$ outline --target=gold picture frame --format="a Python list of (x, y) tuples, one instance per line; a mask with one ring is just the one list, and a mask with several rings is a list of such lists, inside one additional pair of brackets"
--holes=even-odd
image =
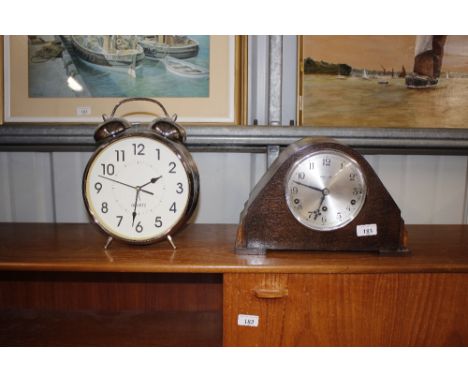
[[(217, 35), (209, 37), (209, 88), (207, 96), (160, 97), (156, 98), (164, 104), (168, 111), (178, 115), (178, 121), (184, 123), (207, 125), (232, 125), (245, 124), (247, 113), (247, 36), (225, 36)], [(41, 123), (59, 123), (63, 124), (92, 123), (102, 121), (102, 114), (109, 113), (115, 104), (125, 97), (29, 97), (28, 83), (29, 79), (28, 67), (29, 61), (27, 36), (5, 36), (2, 52), (4, 56), (1, 61), (4, 66), (4, 86), (0, 86), (4, 93), (3, 112), (4, 122)], [(149, 106), (142, 103), (137, 116), (130, 116), (129, 119), (142, 122), (152, 119), (153, 109)], [(123, 115), (129, 115), (132, 111), (123, 109)]]

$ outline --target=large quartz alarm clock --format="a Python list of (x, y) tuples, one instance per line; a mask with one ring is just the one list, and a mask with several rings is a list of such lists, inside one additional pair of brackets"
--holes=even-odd
[(271, 166), (253, 189), (241, 215), (236, 240), (236, 252), (242, 254), (263, 254), (268, 250), (368, 251), (376, 251), (380, 253), (408, 253), (405, 225), (398, 207), (372, 168), (364, 157), (349, 147), (327, 138), (305, 138), (286, 148)]
[[(199, 193), (199, 176), (196, 164), (184, 144), (186, 135), (184, 129), (175, 122), (176, 117), (170, 117), (162, 104), (156, 100), (147, 98), (128, 98), (115, 105), (110, 117), (104, 116), (104, 122), (97, 127), (94, 136), (99, 146), (88, 162), (84, 174), (82, 183), (84, 200), (87, 210), (94, 221), (109, 237), (106, 248), (113, 238), (132, 244), (147, 244), (167, 239), (175, 249), (172, 236), (186, 224), (196, 207)], [(147, 125), (131, 124), (126, 119), (113, 116), (120, 105), (132, 101), (146, 101), (156, 103), (164, 113), (163, 117), (157, 118)]]

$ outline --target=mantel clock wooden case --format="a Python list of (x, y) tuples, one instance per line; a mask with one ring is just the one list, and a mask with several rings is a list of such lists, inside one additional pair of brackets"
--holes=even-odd
[(327, 138), (305, 138), (286, 148), (271, 166), (252, 191), (241, 214), (236, 241), (236, 252), (240, 254), (263, 254), (268, 250), (353, 251), (376, 251), (380, 253), (403, 254), (408, 253), (405, 225), (398, 207), (375, 172), (364, 157), (349, 147)]

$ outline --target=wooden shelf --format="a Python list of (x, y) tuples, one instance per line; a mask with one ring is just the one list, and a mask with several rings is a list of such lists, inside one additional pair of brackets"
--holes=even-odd
[(380, 256), (374, 253), (306, 252), (270, 252), (266, 256), (236, 255), (233, 251), (236, 231), (236, 225), (191, 225), (175, 238), (177, 250), (173, 251), (169, 244), (165, 242), (143, 247), (133, 247), (115, 241), (107, 251), (103, 249), (106, 238), (96, 227), (90, 224), (0, 224), (0, 270), (33, 271), (114, 272), (213, 273), (271, 272), (290, 273), (380, 273), (403, 272), (468, 272), (468, 226), (458, 225), (408, 225), (410, 256)]
[[(175, 237), (177, 248), (174, 252), (166, 242), (144, 247), (132, 247), (115, 241), (109, 250), (102, 249), (107, 238), (92, 224), (0, 224), (0, 346), (82, 346), (217, 346), (221, 345), (300, 346), (465, 346), (468, 342), (468, 226), (454, 225), (408, 226), (409, 247), (412, 252), (410, 256), (382, 256), (375, 253), (327, 252), (269, 252), (266, 256), (238, 255), (234, 253), (236, 225), (192, 225)], [(259, 327), (239, 326), (238, 314), (258, 315)]]

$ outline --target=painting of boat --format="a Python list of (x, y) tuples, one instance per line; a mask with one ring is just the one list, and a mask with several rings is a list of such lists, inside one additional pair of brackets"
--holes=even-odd
[(111, 35), (107, 36), (101, 35), (72, 35), (70, 38), (73, 47), (77, 55), (82, 59), (90, 63), (103, 66), (133, 68), (141, 64), (145, 57), (143, 48), (137, 43), (137, 39), (133, 36), (126, 38), (125, 36)]
[(189, 78), (208, 78), (209, 74), (209, 70), (208, 69), (190, 62), (178, 59), (170, 56), (166, 56), (163, 61), (167, 70), (168, 71), (176, 75)]
[(208, 35), (187, 36), (186, 45), (195, 40), (198, 45), (189, 55), (197, 55), (187, 59), (179, 59), (165, 53), (164, 57), (158, 60), (146, 58), (140, 42), (146, 36), (138, 35), (41, 35), (39, 36), (27, 36), (28, 86), (28, 94), (30, 98), (51, 97), (57, 98), (74, 97), (133, 97), (178, 97), (205, 98), (210, 97), (210, 86), (212, 82), (211, 62), (212, 52), (211, 47), (212, 37)]
[(167, 56), (170, 56), (179, 59), (185, 59), (197, 56), (199, 51), (199, 43), (196, 41), (186, 36), (150, 35), (140, 37), (139, 45), (143, 48), (146, 58), (160, 60)]

